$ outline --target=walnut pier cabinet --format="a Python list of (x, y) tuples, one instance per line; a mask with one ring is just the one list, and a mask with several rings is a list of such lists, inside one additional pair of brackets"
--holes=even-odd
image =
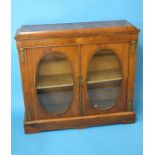
[(135, 120), (135, 114), (133, 110), (134, 80), (135, 76), (136, 54), (136, 50), (139, 30), (136, 27), (124, 20), (120, 20), (118, 21), (106, 21), (90, 22), (42, 25), (25, 25), (18, 29), (16, 36), (16, 40), (20, 64), (21, 73), (25, 107), (25, 114), (24, 127), (26, 133), (33, 133), (48, 130), (71, 128), (82, 128), (96, 125), (122, 123), (133, 123)]

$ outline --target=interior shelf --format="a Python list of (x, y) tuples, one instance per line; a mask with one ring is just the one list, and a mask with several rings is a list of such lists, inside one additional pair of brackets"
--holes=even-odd
[(55, 90), (55, 91), (60, 89), (60, 90), (64, 89), (62, 90), (71, 89), (73, 86), (73, 82), (72, 75), (70, 74), (58, 74), (60, 75), (44, 76), (39, 77), (38, 81), (37, 82), (37, 90)]
[(106, 70), (102, 71), (90, 72), (88, 73), (88, 77), (87, 82), (88, 88), (99, 87), (114, 86), (116, 86), (120, 85), (122, 78), (122, 77), (121, 73), (119, 69), (114, 69), (110, 70)]
[[(113, 85), (111, 86), (116, 86), (121, 83), (122, 78), (121, 73), (119, 69), (113, 69), (111, 70), (106, 70), (102, 71), (90, 72), (88, 73), (88, 77), (87, 84), (89, 88), (92, 87), (101, 87)], [(73, 88), (73, 83), (72, 74), (59, 74), (61, 75), (43, 76), (42, 76), (38, 79), (37, 84), (37, 90), (68, 90)]]

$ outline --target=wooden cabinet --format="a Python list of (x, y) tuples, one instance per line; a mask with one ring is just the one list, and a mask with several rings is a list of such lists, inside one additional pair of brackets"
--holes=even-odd
[(47, 130), (70, 128), (81, 128), (96, 125), (120, 123), (131, 123), (135, 121), (135, 114), (133, 110), (134, 79), (135, 75), (136, 51), (139, 30), (135, 27), (126, 21), (120, 21), (92, 22), (43, 25), (22, 26), (17, 32), (16, 39), (20, 64), (23, 89), (25, 108), (25, 118), (24, 125), (26, 133), (32, 133)]

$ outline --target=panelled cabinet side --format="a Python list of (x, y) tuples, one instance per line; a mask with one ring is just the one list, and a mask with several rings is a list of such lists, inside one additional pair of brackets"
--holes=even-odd
[(29, 121), (33, 120), (33, 112), (31, 108), (32, 108), (31, 105), (31, 97), (30, 86), (29, 75), (28, 71), (27, 64), (26, 49), (22, 48), (18, 48), (18, 54), (20, 65), (20, 70), (22, 82), (22, 87), (24, 100), (25, 112), (25, 121)]

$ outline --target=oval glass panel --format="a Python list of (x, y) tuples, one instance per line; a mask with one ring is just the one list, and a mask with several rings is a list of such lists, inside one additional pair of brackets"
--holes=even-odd
[(87, 82), (87, 88), (89, 100), (91, 105), (95, 108), (99, 110), (106, 110), (110, 108), (115, 104), (120, 92), (121, 85), (122, 79), (121, 67), (120, 62), (118, 58), (114, 52), (107, 50), (102, 50), (93, 55), (88, 65)]
[(69, 107), (72, 101), (73, 93), (73, 82), (72, 71), (71, 66), (65, 55), (64, 55), (60, 53), (53, 53), (45, 56), (40, 62), (38, 66), (37, 74), (36, 78), (36, 87), (39, 100), (41, 105), (43, 109), (50, 113), (55, 114), (60, 114), (65, 112)]

